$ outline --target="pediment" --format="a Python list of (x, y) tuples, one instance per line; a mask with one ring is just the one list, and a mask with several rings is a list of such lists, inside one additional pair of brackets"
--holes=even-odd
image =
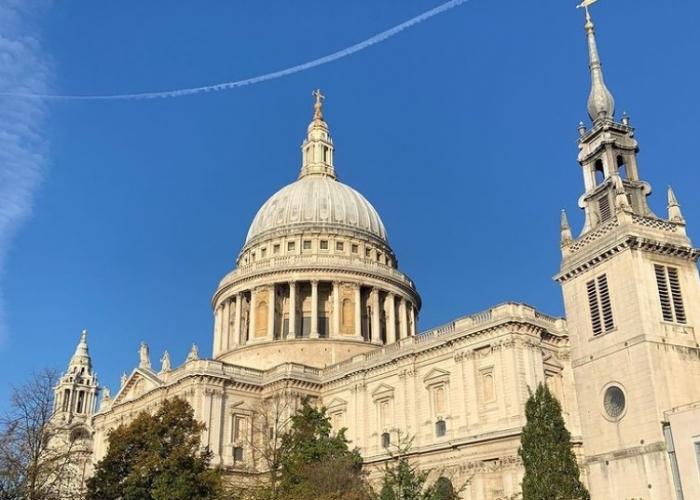
[(115, 397), (112, 404), (114, 405), (135, 399), (146, 393), (163, 385), (162, 381), (158, 378), (156, 374), (150, 370), (140, 368), (136, 368), (124, 383)]
[(448, 380), (450, 375), (450, 372), (438, 368), (434, 368), (428, 372), (423, 378), (423, 382), (428, 385), (431, 384)]
[(327, 406), (328, 411), (329, 410), (334, 410), (347, 407), (347, 401), (337, 397), (330, 401), (330, 402)]
[(545, 373), (551, 374), (555, 374), (559, 373), (564, 370), (564, 365), (555, 357), (551, 353), (547, 353), (543, 358), (543, 366)]
[(392, 398), (394, 394), (395, 389), (387, 384), (381, 383), (371, 392), (372, 399)]

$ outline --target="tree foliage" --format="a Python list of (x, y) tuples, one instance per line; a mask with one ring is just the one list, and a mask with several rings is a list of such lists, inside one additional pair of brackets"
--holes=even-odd
[(108, 439), (108, 449), (106, 455), (97, 465), (94, 476), (87, 481), (87, 500), (209, 500), (217, 498), (221, 488), (221, 479), (219, 471), (209, 467), (212, 454), (208, 450), (200, 451), (201, 434), (206, 426), (195, 420), (193, 410), (187, 402), (177, 397), (164, 401), (154, 414), (142, 412), (127, 425), (122, 425), (110, 432)]
[(358, 451), (348, 449), (349, 442), (345, 437), (345, 428), (334, 432), (325, 409), (312, 406), (308, 400), (304, 400), (296, 413), (291, 416), (289, 428), (281, 435), (279, 451), (279, 471), (276, 484), (264, 491), (258, 493), (258, 498), (271, 498), (289, 500), (366, 500), (368, 496), (365, 478), (365, 474), (362, 470), (362, 459)]
[(523, 500), (590, 500), (590, 495), (580, 480), (579, 468), (571, 445), (571, 436), (565, 425), (560, 403), (545, 384), (541, 383), (530, 397), (525, 406), (527, 422), (522, 432), (519, 453), (524, 463), (525, 473), (522, 484)]
[(12, 389), (8, 410), (0, 416), (0, 500), (54, 500), (66, 498), (75, 498), (79, 493), (81, 463), (85, 458), (75, 446), (66, 429), (54, 419), (53, 390), (58, 378), (56, 370), (46, 369), (31, 376), (28, 381)]
[(400, 437), (397, 451), (391, 459), (385, 462), (382, 475), (379, 494), (374, 496), (381, 500), (458, 500), (458, 495), (451, 481), (446, 476), (439, 476), (435, 482), (428, 481), (432, 471), (419, 469), (417, 465), (410, 460), (409, 453), (412, 441)]

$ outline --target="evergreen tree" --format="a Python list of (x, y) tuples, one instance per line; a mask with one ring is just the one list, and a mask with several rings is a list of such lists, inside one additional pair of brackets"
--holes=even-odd
[(527, 422), (522, 432), (519, 454), (522, 458), (525, 470), (522, 486), (523, 500), (590, 500), (590, 495), (580, 480), (580, 473), (571, 444), (571, 435), (565, 426), (560, 403), (550, 391), (546, 384), (540, 383), (535, 393), (530, 395), (525, 407)]
[(331, 424), (324, 408), (317, 408), (310, 405), (308, 400), (304, 400), (300, 409), (292, 416), (290, 429), (281, 437), (281, 469), (278, 484), (273, 497), (277, 499), (333, 500), (365, 500), (367, 496), (365, 474), (362, 470), (362, 459), (358, 451), (348, 449), (349, 442), (345, 437), (345, 429), (340, 429), (333, 433)]
[(87, 481), (87, 500), (211, 500), (216, 499), (221, 487), (220, 471), (209, 468), (212, 453), (200, 450), (201, 433), (206, 426), (194, 419), (194, 412), (187, 402), (179, 398), (165, 400), (153, 415), (143, 412), (127, 425), (122, 425), (110, 432), (108, 439), (108, 452), (97, 465), (94, 476)]

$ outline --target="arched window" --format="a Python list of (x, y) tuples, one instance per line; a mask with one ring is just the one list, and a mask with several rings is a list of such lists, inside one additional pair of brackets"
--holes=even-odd
[(443, 385), (434, 389), (434, 403), (435, 413), (438, 417), (444, 415), (446, 409), (445, 406), (445, 390)]
[(257, 304), (255, 314), (255, 335), (256, 337), (265, 335), (267, 331), (268, 315), (268, 303), (263, 300)]
[(484, 374), (482, 380), (484, 401), (488, 402), (495, 400), (495, 391), (493, 373), (489, 372)]
[(594, 168), (594, 173), (595, 177), (596, 185), (599, 185), (603, 183), (605, 179), (605, 174), (603, 162), (600, 159), (595, 161)]
[(451, 481), (447, 477), (442, 476), (436, 480), (435, 485), (435, 500), (457, 500), (458, 498), (453, 485)]

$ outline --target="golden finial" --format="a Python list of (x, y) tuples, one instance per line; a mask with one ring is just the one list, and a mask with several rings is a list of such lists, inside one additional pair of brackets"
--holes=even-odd
[(322, 109), (322, 101), (326, 97), (322, 95), (320, 89), (315, 89), (312, 93), (316, 100), (314, 107), (315, 111), (314, 118), (316, 120), (323, 120)]
[(575, 8), (584, 8), (586, 16), (586, 23), (585, 28), (587, 31), (591, 31), (594, 28), (588, 7), (598, 0), (584, 0)]

